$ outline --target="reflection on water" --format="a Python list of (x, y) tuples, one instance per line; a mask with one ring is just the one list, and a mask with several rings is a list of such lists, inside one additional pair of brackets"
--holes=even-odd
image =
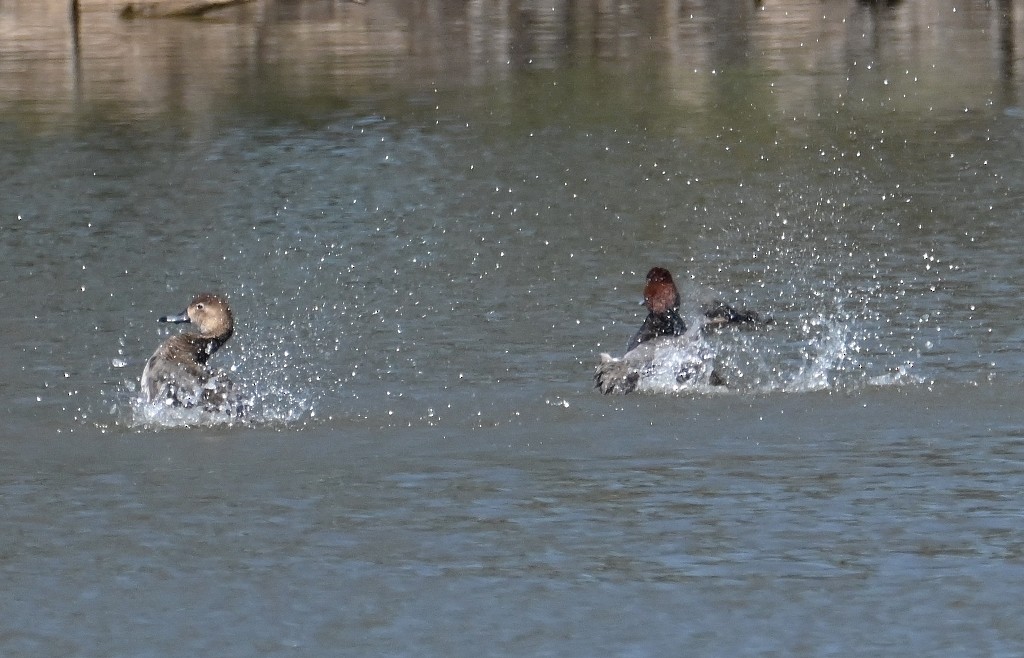
[[(979, 101), (1016, 102), (1015, 31), (1019, 13), (1010, 2), (970, 2), (954, 9), (944, 2), (858, 3), (836, 0), (780, 3), (655, 1), (618, 3), (583, 0), (488, 2), (431, 0), (354, 3), (334, 0), (262, 0), (212, 13), (199, 20), (120, 20), (118, 0), (86, 1), (76, 13), (63, 1), (7, 0), (0, 10), (0, 109), (9, 121), (52, 128), (84, 116), (120, 121), (169, 119), (199, 128), (225, 104), (248, 103), (258, 112), (296, 114), (318, 104), (342, 105), (378, 96), (413, 95), (428, 104), (435, 91), (460, 87), (467, 82), (508, 94), (507, 86), (531, 85), (530, 72), (582, 67), (629, 82), (621, 92), (639, 96), (654, 92), (676, 110), (743, 111), (753, 120), (769, 120), (779, 125), (824, 109), (823, 102), (843, 97), (845, 110), (870, 113), (979, 108)], [(745, 109), (730, 103), (741, 95), (751, 97)], [(573, 84), (600, 84), (599, 79), (583, 78)]]

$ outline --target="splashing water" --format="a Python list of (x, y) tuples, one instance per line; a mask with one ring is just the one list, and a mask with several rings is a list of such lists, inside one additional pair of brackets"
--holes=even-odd
[(245, 413), (238, 415), (221, 410), (209, 411), (198, 407), (186, 408), (174, 406), (161, 401), (148, 402), (138, 395), (138, 380), (124, 380), (118, 390), (111, 411), (118, 418), (118, 423), (134, 429), (154, 429), (180, 427), (226, 427), (259, 425), (264, 426), (292, 426), (305, 424), (316, 418), (317, 396), (311, 389), (294, 381), (296, 377), (281, 369), (275, 370), (269, 367), (256, 367), (255, 371), (241, 376), (242, 368), (232, 368), (232, 376), (246, 403)]
[[(774, 325), (756, 330), (729, 329), (683, 342), (667, 341), (660, 343), (653, 358), (641, 369), (636, 392), (664, 394), (744, 393), (797, 393), (830, 390), (854, 390), (867, 386), (896, 386), (922, 382), (911, 373), (912, 361), (881, 372), (862, 350), (863, 332), (852, 323), (833, 318), (817, 316), (790, 326)], [(713, 387), (707, 378), (712, 371), (720, 375), (727, 385)], [(680, 377), (679, 373), (704, 373), (691, 377)]]
[[(178, 427), (293, 426), (306, 424), (317, 417), (317, 408), (325, 389), (316, 386), (325, 380), (325, 375), (315, 361), (317, 339), (315, 335), (298, 336), (297, 326), (306, 326), (308, 335), (311, 324), (292, 323), (282, 330), (253, 334), (254, 341), (240, 341), (224, 354), (218, 353), (221, 368), (234, 383), (246, 407), (244, 414), (172, 406), (161, 401), (147, 403), (139, 393), (138, 378), (125, 378), (114, 392), (111, 411), (118, 423), (134, 429), (154, 429)], [(312, 348), (302, 350), (286, 347), (298, 344), (310, 344)], [(128, 363), (119, 358), (115, 367), (125, 367)]]
[[(771, 261), (788, 263), (769, 288), (761, 281), (762, 299), (747, 300), (766, 318), (771, 317), (771, 323), (763, 326), (733, 325), (709, 332), (691, 346), (677, 346), (675, 355), (660, 355), (658, 360), (664, 367), (655, 367), (643, 375), (647, 381), (636, 390), (657, 393), (698, 393), (707, 391), (761, 394), (856, 390), (868, 386), (898, 386), (922, 383), (924, 379), (911, 373), (920, 354), (918, 329), (903, 316), (885, 310), (900, 307), (907, 288), (885, 279), (870, 267), (859, 268), (830, 259), (818, 248), (784, 243), (773, 246)], [(676, 383), (673, 372), (695, 349), (725, 381), (727, 386), (702, 388), (689, 382)], [(687, 324), (693, 327), (704, 321), (698, 303), (729, 296), (690, 283), (683, 297)], [(736, 290), (741, 298), (746, 290)]]
[(714, 352), (710, 344), (694, 325), (685, 335), (672, 337), (664, 336), (643, 343), (620, 358), (615, 358), (602, 353), (597, 380), (602, 392), (615, 392), (624, 393), (632, 391), (651, 393), (666, 393), (707, 392), (715, 388)]
[(712, 337), (717, 367), (732, 390), (754, 393), (831, 391), (854, 390), (868, 386), (896, 386), (921, 383), (921, 379), (911, 374), (914, 361), (897, 362), (895, 349), (885, 342), (885, 324), (876, 318), (844, 313), (840, 307), (830, 311), (818, 312), (793, 320), (778, 320), (768, 327), (754, 331), (731, 331)]

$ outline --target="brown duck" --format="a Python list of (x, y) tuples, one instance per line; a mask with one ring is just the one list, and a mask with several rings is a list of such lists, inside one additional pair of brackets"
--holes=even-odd
[(141, 390), (144, 400), (149, 403), (160, 402), (172, 406), (188, 408), (199, 407), (206, 411), (227, 413), (238, 417), (244, 413), (245, 403), (235, 395), (233, 383), (226, 374), (208, 367), (209, 358), (233, 335), (233, 316), (226, 299), (215, 294), (203, 293), (194, 297), (185, 311), (178, 315), (160, 317), (159, 322), (192, 323), (198, 332), (185, 332), (171, 337), (161, 344), (147, 362), (141, 377)]

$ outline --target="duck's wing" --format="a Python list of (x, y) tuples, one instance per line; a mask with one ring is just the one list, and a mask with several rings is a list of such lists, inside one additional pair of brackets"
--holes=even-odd
[(678, 336), (662, 336), (643, 343), (619, 358), (615, 358), (603, 353), (594, 375), (595, 387), (605, 394), (627, 394), (641, 388), (667, 391), (702, 385), (720, 386), (726, 383), (715, 370), (712, 356), (706, 353), (692, 335)]
[(621, 394), (628, 394), (636, 389), (643, 374), (653, 366), (656, 360), (657, 345), (669, 338), (656, 336), (637, 345), (628, 351), (620, 358), (615, 358), (605, 353), (601, 353), (601, 361), (597, 367), (594, 377), (596, 387), (604, 394), (616, 393)]
[(212, 371), (205, 383), (201, 395), (202, 404), (204, 411), (215, 413), (223, 413), (233, 417), (240, 418), (246, 415), (250, 407), (249, 400), (240, 392), (227, 374), (221, 371)]
[(702, 312), (707, 320), (706, 327), (713, 328), (729, 324), (742, 325), (751, 327), (768, 325), (774, 322), (771, 318), (764, 318), (756, 311), (749, 309), (740, 309), (720, 300), (713, 300), (712, 302), (702, 305)]
[(604, 352), (601, 356), (601, 362), (597, 367), (594, 377), (595, 385), (603, 394), (627, 394), (635, 390), (640, 377), (640, 371), (625, 360), (614, 358)]

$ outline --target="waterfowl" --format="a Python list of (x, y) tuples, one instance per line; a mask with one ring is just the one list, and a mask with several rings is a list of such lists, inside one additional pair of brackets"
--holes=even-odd
[(626, 351), (631, 351), (639, 345), (660, 336), (682, 336), (688, 328), (679, 314), (680, 296), (669, 270), (659, 267), (654, 267), (647, 273), (643, 295), (644, 299), (643, 303), (649, 312), (640, 328), (628, 343)]
[[(756, 311), (735, 308), (727, 303), (717, 300), (701, 305), (703, 323), (688, 334), (688, 326), (679, 314), (680, 296), (670, 272), (662, 267), (654, 267), (646, 274), (643, 305), (649, 310), (644, 322), (628, 343), (625, 355), (619, 359), (603, 353), (595, 375), (595, 386), (603, 393), (629, 393), (636, 389), (642, 380), (670, 368), (677, 383), (692, 381), (703, 381), (712, 386), (725, 385), (724, 381), (710, 364), (710, 360), (695, 349), (697, 332), (706, 332), (725, 325), (748, 325), (771, 324), (771, 319), (763, 320)], [(690, 350), (693, 354), (687, 355), (684, 350)]]
[[(667, 269), (660, 267), (653, 267), (646, 276), (644, 291), (644, 305), (648, 310), (648, 314), (643, 324), (630, 341), (626, 350), (628, 352), (644, 342), (660, 336), (681, 336), (686, 332), (687, 326), (679, 314), (680, 296), (671, 274)], [(715, 300), (701, 305), (701, 312), (705, 320), (702, 330), (710, 330), (727, 324), (740, 325), (771, 324), (771, 319), (762, 320), (758, 312), (746, 309), (740, 310), (720, 300)]]
[(245, 404), (235, 395), (233, 383), (227, 375), (208, 366), (209, 359), (233, 334), (233, 315), (227, 302), (223, 297), (210, 293), (201, 293), (193, 298), (184, 312), (159, 318), (160, 322), (193, 324), (199, 331), (182, 333), (171, 337), (161, 344), (147, 362), (141, 377), (141, 394), (147, 403), (162, 402), (167, 405), (187, 408), (200, 407), (205, 411), (226, 413), (236, 416), (243, 415)]

